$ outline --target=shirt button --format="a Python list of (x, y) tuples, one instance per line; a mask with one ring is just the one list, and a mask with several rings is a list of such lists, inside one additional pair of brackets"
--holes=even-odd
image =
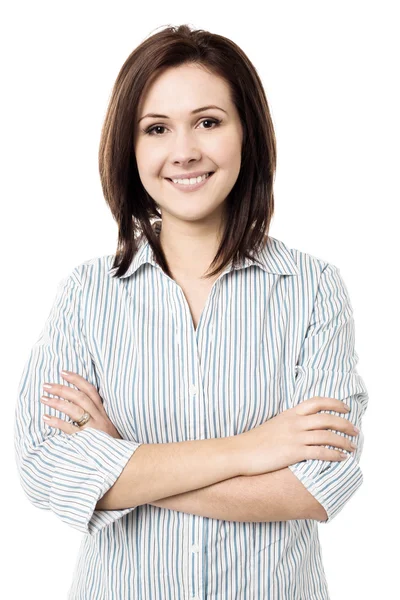
[(198, 545), (195, 544), (191, 546), (192, 553), (193, 552), (199, 552), (200, 549)]
[(196, 395), (197, 391), (197, 389), (195, 385), (191, 384), (190, 385), (190, 392), (192, 395)]

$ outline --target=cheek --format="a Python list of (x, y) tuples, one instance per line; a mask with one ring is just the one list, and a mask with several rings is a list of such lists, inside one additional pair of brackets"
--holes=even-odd
[(159, 175), (162, 169), (163, 161), (162, 157), (157, 155), (157, 153), (153, 150), (144, 151), (143, 147), (142, 150), (136, 154), (136, 162), (138, 170), (142, 180), (152, 180), (155, 176)]
[(240, 147), (236, 148), (232, 146), (229, 150), (224, 156), (224, 162), (227, 173), (229, 173), (229, 177), (236, 179), (240, 170), (241, 164), (241, 151)]
[(229, 168), (238, 163), (240, 164), (241, 154), (241, 140), (237, 131), (227, 130), (213, 145), (209, 150), (213, 152), (212, 156), (220, 167), (229, 169)]

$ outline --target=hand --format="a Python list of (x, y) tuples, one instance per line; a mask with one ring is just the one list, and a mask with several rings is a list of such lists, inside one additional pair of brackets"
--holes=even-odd
[(41, 402), (48, 405), (65, 414), (74, 421), (78, 421), (83, 415), (85, 411), (89, 413), (91, 417), (87, 423), (81, 427), (77, 426), (70, 422), (52, 416), (47, 423), (52, 427), (59, 429), (65, 433), (72, 434), (85, 429), (88, 427), (101, 430), (118, 439), (122, 438), (109, 418), (105, 411), (101, 397), (99, 395), (95, 386), (88, 382), (80, 375), (73, 373), (64, 376), (61, 372), (61, 376), (69, 382), (76, 386), (78, 390), (71, 387), (60, 384), (51, 384), (52, 388), (48, 390), (44, 388), (45, 392), (50, 393), (59, 397), (59, 399), (46, 396), (42, 396)]
[(241, 451), (242, 475), (249, 476), (262, 474), (284, 468), (303, 460), (314, 459), (330, 461), (344, 460), (348, 455), (341, 457), (339, 450), (324, 448), (323, 445), (331, 445), (352, 452), (351, 440), (326, 429), (333, 429), (343, 432), (351, 436), (357, 435), (351, 422), (341, 417), (329, 414), (313, 414), (323, 410), (331, 410), (344, 413), (348, 412), (341, 400), (319, 397), (313, 397), (279, 414), (273, 418), (250, 430), (237, 435), (238, 447)]

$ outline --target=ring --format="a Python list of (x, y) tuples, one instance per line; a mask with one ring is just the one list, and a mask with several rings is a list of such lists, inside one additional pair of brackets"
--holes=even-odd
[(88, 422), (91, 417), (91, 415), (87, 412), (85, 411), (81, 418), (80, 417), (79, 421), (73, 422), (73, 425), (80, 427), (84, 425)]

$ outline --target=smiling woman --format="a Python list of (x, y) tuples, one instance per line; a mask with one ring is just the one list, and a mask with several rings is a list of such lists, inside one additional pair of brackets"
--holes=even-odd
[[(61, 282), (46, 323), (25, 364), (19, 385), (15, 427), (16, 458), (23, 489), (34, 506), (51, 511), (63, 522), (85, 534), (69, 593), (70, 600), (103, 598), (143, 600), (290, 598), (329, 600), (316, 522), (331, 523), (361, 484), (362, 418), (367, 406), (368, 393), (355, 368), (354, 321), (349, 295), (338, 268), (268, 235), (274, 207), (275, 137), (266, 97), (255, 68), (237, 44), (224, 37), (183, 25), (167, 28), (147, 39), (129, 55), (117, 76), (103, 126), (99, 154), (100, 177), (105, 198), (118, 225), (117, 252), (80, 263)], [(355, 425), (360, 430), (356, 450), (350, 447)]]
[[(276, 160), (275, 135), (266, 96), (254, 67), (239, 47), (227, 38), (203, 31), (191, 32), (187, 26), (176, 29), (176, 37), (164, 37), (166, 30), (147, 40), (129, 56), (116, 81), (104, 123), (99, 155), (100, 171), (104, 195), (119, 226), (119, 242), (113, 265), (116, 269), (115, 276), (119, 277), (126, 272), (138, 248), (137, 240), (147, 239), (162, 270), (172, 278), (178, 274), (213, 280), (229, 264), (251, 257), (257, 261), (257, 251), (264, 246), (274, 206), (272, 185)], [(152, 223), (155, 219), (162, 219), (163, 227), (160, 236), (153, 235)], [(205, 182), (190, 180), (206, 173), (213, 173)], [(130, 200), (127, 207), (125, 200), (127, 193)]]
[[(229, 83), (225, 79), (202, 64), (187, 63), (161, 70), (147, 85), (138, 106), (140, 128), (135, 133), (134, 153), (141, 181), (161, 212), (163, 225), (159, 239), (170, 273), (176, 278), (177, 274), (202, 277), (217, 252), (221, 241), (223, 224), (229, 220), (228, 199), (240, 174), (243, 139), (243, 128), (238, 110), (233, 100)], [(213, 98), (213, 105), (206, 102)]]

